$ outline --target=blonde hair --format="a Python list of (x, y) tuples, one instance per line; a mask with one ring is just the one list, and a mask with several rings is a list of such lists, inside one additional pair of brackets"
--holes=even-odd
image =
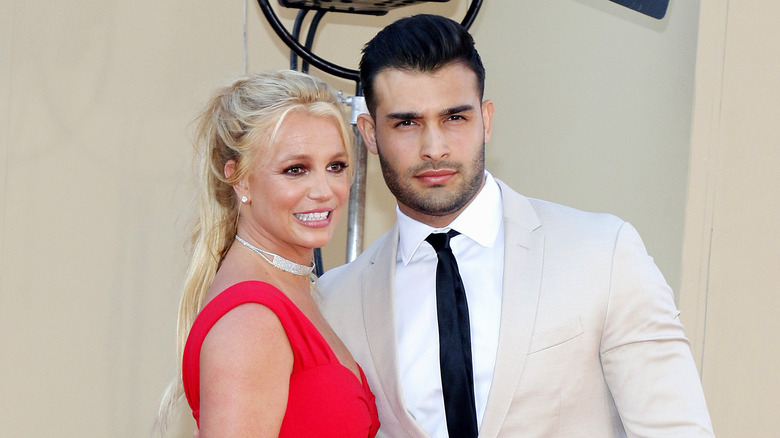
[[(186, 275), (178, 315), (178, 348), (179, 370), (177, 378), (168, 387), (161, 403), (156, 428), (163, 434), (175, 407), (185, 399), (181, 378), (181, 362), (184, 348), (191, 327), (204, 302), (207, 291), (234, 240), (238, 219), (240, 202), (232, 186), (248, 177), (252, 167), (273, 145), (279, 126), (292, 111), (303, 111), (314, 116), (331, 118), (340, 129), (348, 159), (348, 170), (352, 172), (353, 150), (353, 132), (345, 118), (342, 108), (334, 92), (325, 82), (303, 73), (288, 70), (247, 75), (238, 79), (232, 84), (217, 90), (197, 120), (195, 156), (198, 161), (197, 168), (200, 212), (192, 237), (192, 256)], [(224, 175), (225, 164), (231, 160), (235, 161), (235, 171), (228, 177)]]

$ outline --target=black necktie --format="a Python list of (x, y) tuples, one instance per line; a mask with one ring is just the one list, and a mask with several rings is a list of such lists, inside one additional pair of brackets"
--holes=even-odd
[(475, 438), (478, 434), (475, 406), (468, 306), (464, 287), (459, 273), (458, 266), (449, 244), (451, 238), (459, 234), (456, 230), (450, 230), (447, 234), (439, 233), (430, 234), (425, 240), (437, 251), (438, 261), (436, 275), (436, 293), (439, 336), (441, 376), (447, 426), (450, 438)]

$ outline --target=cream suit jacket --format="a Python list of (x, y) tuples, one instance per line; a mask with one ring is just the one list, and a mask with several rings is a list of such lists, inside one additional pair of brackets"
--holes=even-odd
[[(521, 196), (499, 181), (504, 208), (505, 260), (499, 342), (495, 369), (484, 417), (479, 432), (479, 437), (714, 437), (702, 389), (671, 290), (647, 253), (639, 236), (631, 225), (611, 215), (589, 213)], [(375, 395), (381, 423), (380, 437), (428, 437), (405, 408), (398, 370), (393, 284), (398, 238), (397, 224), (351, 263), (326, 272), (316, 284), (324, 315), (360, 364)]]

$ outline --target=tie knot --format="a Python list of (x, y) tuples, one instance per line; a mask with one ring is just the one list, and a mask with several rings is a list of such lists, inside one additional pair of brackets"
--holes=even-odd
[(451, 250), (449, 243), (451, 239), (456, 236), (460, 233), (452, 229), (446, 233), (433, 233), (428, 236), (425, 240), (433, 247), (436, 252), (438, 252), (443, 249)]

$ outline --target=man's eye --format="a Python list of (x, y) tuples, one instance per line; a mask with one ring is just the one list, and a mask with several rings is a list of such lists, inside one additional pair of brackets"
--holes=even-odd
[(448, 120), (460, 121), (461, 120), (466, 120), (466, 118), (462, 115), (453, 115), (449, 117)]
[(411, 120), (403, 120), (399, 122), (398, 122), (396, 126), (412, 126), (415, 122)]

